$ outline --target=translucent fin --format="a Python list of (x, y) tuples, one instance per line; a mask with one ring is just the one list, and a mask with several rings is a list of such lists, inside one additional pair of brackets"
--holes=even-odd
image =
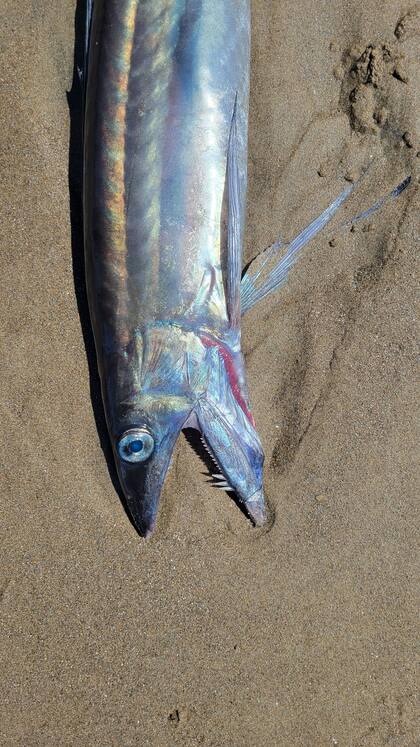
[(240, 320), (240, 283), (242, 264), (241, 219), (241, 182), (239, 174), (237, 136), (237, 99), (236, 97), (233, 111), (227, 159), (227, 186), (228, 208), (227, 242), (228, 258), (226, 286), (228, 315), (231, 326), (239, 330)]
[(408, 187), (411, 182), (411, 176), (407, 176), (399, 185), (386, 195), (381, 198), (373, 205), (368, 209), (360, 213), (348, 221), (342, 224), (341, 228), (348, 228), (360, 221), (366, 219), (384, 206), (388, 202), (397, 197)]
[[(360, 182), (360, 179), (345, 190), (313, 221), (294, 239), (288, 244), (278, 241), (260, 254), (252, 261), (241, 281), (241, 309), (242, 315), (271, 293), (280, 288), (286, 283), (290, 269), (296, 263), (303, 248), (315, 235), (327, 225), (339, 208), (347, 199)], [(342, 228), (348, 227), (359, 221), (367, 218), (384, 206), (386, 202), (399, 196), (411, 182), (411, 177), (409, 176), (389, 193), (383, 197), (367, 210), (360, 213), (350, 220), (342, 224)], [(284, 246), (288, 247), (286, 253), (273, 265), (273, 261), (277, 259), (279, 253)]]

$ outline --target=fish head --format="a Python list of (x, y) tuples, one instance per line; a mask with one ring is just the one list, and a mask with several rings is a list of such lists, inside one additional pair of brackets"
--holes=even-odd
[(105, 394), (107, 416), (117, 469), (129, 512), (138, 531), (144, 536), (150, 535), (155, 526), (160, 497), (179, 433), (183, 428), (192, 427), (199, 429), (206, 447), (216, 464), (221, 487), (234, 491), (255, 524), (262, 525), (266, 519), (262, 479), (264, 455), (249, 407), (242, 354), (207, 334), (199, 334), (173, 327), (161, 326), (142, 338), (131, 344), (127, 355), (120, 356), (105, 380), (112, 383)]
[(103, 394), (108, 425), (117, 471), (128, 509), (134, 524), (143, 537), (151, 534), (155, 526), (160, 496), (178, 436), (193, 407), (185, 371), (188, 346), (191, 342), (176, 328), (157, 324), (153, 329), (132, 334), (127, 345), (118, 347), (107, 357), (106, 370), (102, 372)]
[(152, 397), (142, 396), (136, 407), (129, 408), (126, 412), (123, 427), (114, 435), (113, 444), (116, 466), (128, 509), (135, 525), (141, 535), (146, 537), (154, 531), (160, 497), (177, 438), (188, 415), (188, 401), (171, 397)]

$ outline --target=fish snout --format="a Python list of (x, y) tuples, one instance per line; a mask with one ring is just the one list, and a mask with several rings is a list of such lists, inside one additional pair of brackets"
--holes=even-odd
[(261, 488), (255, 492), (252, 496), (245, 501), (245, 506), (246, 510), (253, 522), (258, 527), (263, 526), (267, 521), (268, 517), (263, 488)]

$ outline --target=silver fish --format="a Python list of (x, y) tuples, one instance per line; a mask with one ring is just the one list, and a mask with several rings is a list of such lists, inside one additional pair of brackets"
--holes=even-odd
[(263, 451), (251, 412), (241, 348), (240, 315), (284, 283), (301, 247), (326, 224), (353, 189), (352, 185), (289, 245), (283, 257), (280, 242), (261, 255), (241, 281), (245, 201), (247, 178), (247, 137), (250, 43), (250, 10), (248, 0), (97, 0), (87, 3), (89, 44), (84, 143), (84, 215), (87, 287), (105, 410), (118, 473), (132, 518), (141, 535), (147, 536), (154, 529), (160, 495), (177, 437), (184, 427), (199, 429), (207, 449), (216, 464), (217, 480), (221, 488), (234, 490), (254, 524), (263, 525), (267, 516), (263, 488)]

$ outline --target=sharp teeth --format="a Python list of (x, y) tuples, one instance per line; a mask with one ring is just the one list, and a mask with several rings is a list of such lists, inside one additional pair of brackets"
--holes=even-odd
[[(215, 473), (211, 476), (216, 480), (222, 480), (216, 486), (218, 488), (234, 492), (234, 491), (226, 480), (225, 476), (221, 473)], [(203, 436), (201, 436), (201, 441), (206, 451), (218, 469), (221, 469), (219, 464), (217, 460), (209, 446)]]

